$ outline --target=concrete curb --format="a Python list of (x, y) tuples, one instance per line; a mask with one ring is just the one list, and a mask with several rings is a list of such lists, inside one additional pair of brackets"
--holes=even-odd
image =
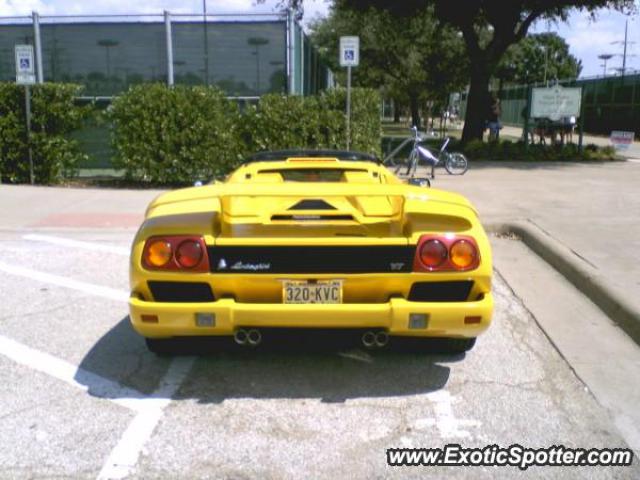
[(486, 230), (492, 233), (507, 234), (512, 233), (518, 235), (526, 245), (572, 283), (579, 290), (593, 302), (628, 334), (640, 346), (640, 312), (628, 301), (610, 287), (606, 279), (593, 268), (580, 259), (569, 249), (558, 242), (534, 225), (526, 222), (508, 222), (497, 224), (490, 224), (485, 226)]

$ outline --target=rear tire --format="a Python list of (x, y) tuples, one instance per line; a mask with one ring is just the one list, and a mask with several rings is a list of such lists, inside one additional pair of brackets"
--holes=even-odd
[(444, 166), (446, 170), (449, 174), (456, 175), (461, 175), (465, 173), (468, 169), (468, 162), (466, 158), (463, 154), (459, 153), (450, 153), (446, 159)]
[(145, 338), (145, 342), (148, 350), (153, 353), (159, 356), (169, 356), (175, 354), (175, 341), (171, 338)]
[(466, 352), (472, 349), (476, 342), (476, 337), (472, 338), (440, 338), (436, 339), (435, 350), (440, 353), (451, 354), (461, 354)]

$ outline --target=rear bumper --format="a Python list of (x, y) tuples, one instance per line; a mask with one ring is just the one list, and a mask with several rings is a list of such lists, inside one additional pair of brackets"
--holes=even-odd
[[(489, 293), (479, 300), (470, 302), (411, 302), (401, 298), (392, 298), (388, 303), (372, 304), (341, 304), (319, 305), (238, 303), (231, 298), (205, 303), (166, 303), (147, 301), (132, 296), (129, 301), (131, 322), (135, 330), (143, 336), (158, 338), (175, 336), (230, 335), (239, 327), (327, 328), (378, 328), (387, 330), (390, 335), (401, 336), (447, 337), (469, 338), (477, 336), (486, 330), (490, 324), (493, 307), (493, 296)], [(201, 327), (196, 325), (196, 313), (215, 314), (215, 327)], [(412, 313), (426, 315), (426, 328), (409, 328), (409, 318)], [(157, 316), (157, 323), (142, 322), (142, 315)], [(480, 317), (475, 323), (465, 323), (465, 317)]]

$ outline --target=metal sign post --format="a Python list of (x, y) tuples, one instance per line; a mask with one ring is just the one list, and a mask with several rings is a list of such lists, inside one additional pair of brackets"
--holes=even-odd
[(347, 84), (346, 107), (346, 149), (350, 150), (351, 138), (350, 126), (351, 120), (351, 68), (359, 65), (359, 37), (355, 36), (341, 36), (339, 45), (340, 55), (339, 59), (341, 67), (347, 67)]
[(31, 144), (31, 102), (30, 87), (27, 83), (25, 86), (25, 107), (26, 125), (27, 129), (26, 133), (28, 149), (30, 184), (32, 185), (35, 183), (34, 172), (33, 156)]
[(25, 86), (25, 106), (26, 128), (26, 134), (28, 149), (30, 180), (32, 186), (35, 182), (32, 147), (31, 146), (31, 104), (30, 85), (35, 84), (36, 82), (34, 63), (34, 53), (33, 46), (29, 45), (15, 45), (15, 52), (16, 76), (16, 83)]
[(346, 104), (346, 150), (350, 150), (350, 134), (351, 112), (351, 71), (352, 67), (348, 65), (347, 70), (347, 81)]

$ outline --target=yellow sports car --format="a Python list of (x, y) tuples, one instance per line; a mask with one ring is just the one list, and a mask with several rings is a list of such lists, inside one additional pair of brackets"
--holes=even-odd
[(283, 151), (259, 153), (248, 159), (224, 181), (160, 194), (148, 207), (144, 221), (133, 241), (130, 264), (130, 316), (134, 329), (146, 338), (148, 348), (157, 353), (165, 353), (173, 337), (208, 336), (230, 336), (240, 345), (256, 346), (262, 342), (264, 332), (286, 329), (351, 329), (365, 348), (383, 347), (396, 337), (440, 338), (445, 350), (456, 354), (473, 348), (476, 337), (490, 325), (493, 303), (491, 292), (492, 263), (490, 245), (473, 206), (460, 195), (406, 183), (393, 175), (373, 156), (351, 152), (329, 151)]

